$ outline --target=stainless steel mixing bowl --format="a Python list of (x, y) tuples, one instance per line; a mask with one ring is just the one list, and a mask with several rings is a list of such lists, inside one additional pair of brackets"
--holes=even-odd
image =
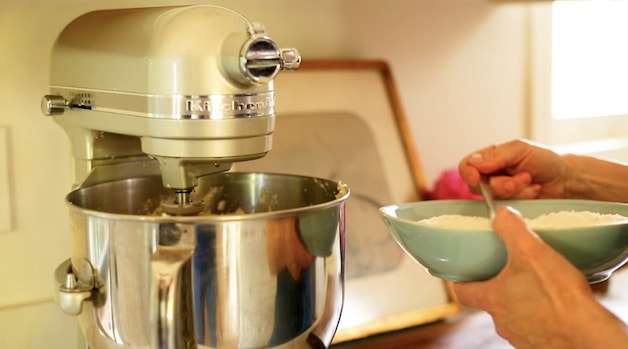
[[(339, 320), (343, 301), (344, 206), (350, 192), (344, 184), (324, 179), (291, 175), (260, 173), (223, 173), (202, 177), (194, 195), (206, 203), (207, 211), (197, 216), (167, 216), (160, 213), (160, 202), (172, 193), (163, 187), (159, 176), (128, 178), (77, 189), (67, 196), (73, 239), (72, 258), (57, 268), (58, 297), (63, 308), (77, 314), (88, 345), (92, 348), (322, 348), (330, 345)], [(77, 297), (81, 293), (90, 297)]]

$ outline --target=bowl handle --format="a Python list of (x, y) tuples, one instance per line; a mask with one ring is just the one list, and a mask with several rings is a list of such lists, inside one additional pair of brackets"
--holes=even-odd
[[(91, 299), (92, 298), (92, 294), (95, 289), (93, 282), (90, 284), (80, 281), (76, 276), (73, 270), (71, 259), (67, 259), (56, 268), (54, 277), (55, 283), (55, 300), (62, 310), (69, 315), (79, 315), (82, 311), (83, 303)], [(91, 269), (91, 264), (87, 261), (86, 263)]]

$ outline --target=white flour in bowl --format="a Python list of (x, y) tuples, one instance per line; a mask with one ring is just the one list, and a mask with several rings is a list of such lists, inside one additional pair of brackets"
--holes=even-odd
[(457, 215), (456, 215), (441, 215), (417, 221), (418, 223), (431, 226), (449, 229), (463, 230), (490, 230), (491, 228), (490, 223), (487, 217)]
[(547, 230), (551, 229), (570, 228), (594, 226), (616, 223), (621, 222), (626, 222), (628, 218), (618, 214), (604, 214), (587, 211), (561, 211), (545, 214), (532, 219), (526, 219), (528, 226), (532, 229), (542, 229)]
[[(533, 219), (525, 219), (526, 223), (532, 230), (539, 229), (548, 230), (602, 225), (623, 222), (628, 222), (628, 218), (618, 214), (604, 214), (587, 211), (560, 211), (546, 214), (537, 217)], [(480, 230), (491, 230), (490, 220), (486, 217), (457, 215), (441, 215), (417, 221), (418, 223), (431, 226), (449, 229)]]

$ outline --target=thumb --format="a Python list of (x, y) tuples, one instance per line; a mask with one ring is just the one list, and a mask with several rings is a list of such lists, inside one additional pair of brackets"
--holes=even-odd
[(510, 253), (524, 249), (542, 244), (541, 239), (532, 231), (528, 228), (521, 214), (512, 207), (505, 206), (498, 208), (494, 219), (492, 225), (495, 232), (505, 245), (510, 255)]

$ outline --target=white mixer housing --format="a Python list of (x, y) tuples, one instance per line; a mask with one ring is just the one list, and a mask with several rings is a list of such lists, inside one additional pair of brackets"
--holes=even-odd
[(272, 133), (274, 129), (275, 99), (272, 80), (281, 69), (297, 69), (301, 58), (295, 49), (280, 49), (265, 33), (263, 27), (230, 10), (212, 6), (188, 6), (99, 11), (86, 14), (72, 21), (59, 36), (52, 52), (50, 92), (42, 101), (42, 109), (64, 128), (71, 139), (75, 164), (75, 185), (79, 186), (97, 167), (146, 160), (146, 156), (158, 160), (165, 187), (188, 193), (195, 187), (199, 176), (229, 169), (231, 163), (261, 157), (270, 150)]

